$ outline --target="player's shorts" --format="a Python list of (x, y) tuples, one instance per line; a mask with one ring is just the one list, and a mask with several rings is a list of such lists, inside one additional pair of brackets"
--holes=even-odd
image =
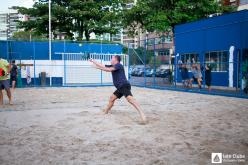
[(128, 97), (128, 96), (132, 96), (131, 89), (131, 85), (130, 84), (126, 84), (124, 85), (120, 88), (116, 90), (113, 94), (119, 99), (123, 96)]
[(10, 80), (11, 82), (16, 81), (17, 81), (17, 76), (11, 76)]
[(9, 79), (5, 80), (0, 80), (0, 90), (7, 89), (9, 89), (10, 88)]
[(193, 82), (198, 83), (198, 78), (196, 78), (193, 76), (192, 78)]
[(206, 79), (205, 82), (207, 86), (211, 86), (211, 79)]

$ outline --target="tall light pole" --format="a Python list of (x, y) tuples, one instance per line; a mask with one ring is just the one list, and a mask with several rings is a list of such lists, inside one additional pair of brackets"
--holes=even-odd
[(30, 43), (32, 40), (32, 28), (29, 32), (30, 38)]
[(102, 33), (100, 37), (101, 37), (101, 56), (102, 54), (102, 42), (103, 38)]
[[(49, 59), (51, 62), (52, 48), (51, 46), (52, 46), (51, 42), (52, 38), (51, 29), (51, 0), (47, 1), (49, 2)], [(50, 86), (52, 86), (52, 82), (51, 79), (52, 81), (51, 75), (50, 73)]]
[(47, 1), (49, 2), (49, 60), (51, 60), (51, 53), (52, 55), (51, 50), (51, 42), (52, 38), (51, 29), (51, 0)]

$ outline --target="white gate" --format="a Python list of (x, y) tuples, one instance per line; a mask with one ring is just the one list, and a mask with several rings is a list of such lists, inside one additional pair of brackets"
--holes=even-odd
[(116, 55), (120, 55), (122, 59), (122, 63), (125, 69), (126, 76), (128, 77), (128, 56), (123, 54), (107, 54), (85, 53), (58, 53), (56, 54), (61, 54), (64, 62), (64, 68), (63, 85), (66, 86), (71, 86), (90, 85), (94, 84), (97, 85), (112, 84), (112, 77), (111, 73), (104, 72), (93, 67), (91, 62), (87, 61), (90, 59), (93, 59), (105, 65), (108, 64), (109, 66), (112, 56)]

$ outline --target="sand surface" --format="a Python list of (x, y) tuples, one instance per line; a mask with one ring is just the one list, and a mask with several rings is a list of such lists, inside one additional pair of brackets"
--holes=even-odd
[[(200, 165), (211, 164), (211, 152), (218, 152), (232, 154), (246, 154), (246, 162), (237, 164), (248, 164), (248, 100), (235, 98), (168, 91), (139, 88), (133, 88), (133, 94), (140, 103), (148, 119), (148, 124), (144, 125), (139, 124), (139, 117), (136, 111), (128, 104), (124, 98), (116, 102), (111, 114), (107, 115), (98, 115), (97, 113), (104, 108), (110, 95), (114, 91), (114, 87), (100, 87), (96, 88), (51, 88), (17, 89), (15, 92), (14, 103), (16, 104), (12, 106), (6, 105), (0, 107), (0, 164), (3, 165), (7, 164), (12, 165), (19, 164), (23, 165), (60, 164), (64, 165), (69, 164), (96, 165), (100, 164), (109, 165), (154, 165)], [(6, 96), (3, 101), (7, 103)]]

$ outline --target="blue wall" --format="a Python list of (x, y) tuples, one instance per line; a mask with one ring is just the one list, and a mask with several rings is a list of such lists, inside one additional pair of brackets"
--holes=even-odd
[[(175, 26), (175, 53), (180, 55), (188, 53), (195, 53), (199, 54), (200, 61), (203, 65), (206, 52), (215, 51), (229, 51), (230, 46), (235, 46), (234, 58), (234, 62), (238, 62), (237, 53), (238, 55), (239, 50), (243, 50), (244, 48), (248, 48), (248, 10), (245, 10), (237, 12), (209, 18), (198, 21), (180, 25)], [(212, 79), (213, 85), (228, 86), (228, 72), (214, 72), (212, 75)], [(178, 71), (177, 75), (179, 76), (177, 78), (180, 82), (180, 74)], [(234, 84), (236, 84), (236, 75), (235, 74), (234, 79)], [(175, 62), (179, 60), (179, 56)], [(236, 69), (233, 73), (237, 73)], [(238, 67), (234, 66), (234, 69)]]
[[(17, 59), (28, 60), (32, 59), (41, 60), (45, 60), (49, 59), (49, 46), (48, 42), (30, 42), (10, 41), (0, 41), (0, 56), (7, 59)], [(94, 53), (100, 53), (121, 54), (122, 52), (123, 47), (121, 45), (117, 44), (107, 44), (87, 43), (71, 43), (57, 42), (53, 42), (52, 45), (52, 58), (53, 60), (57, 60), (62, 59), (61, 55), (55, 53), (61, 52), (80, 53), (80, 52), (85, 53), (85, 52)]]

